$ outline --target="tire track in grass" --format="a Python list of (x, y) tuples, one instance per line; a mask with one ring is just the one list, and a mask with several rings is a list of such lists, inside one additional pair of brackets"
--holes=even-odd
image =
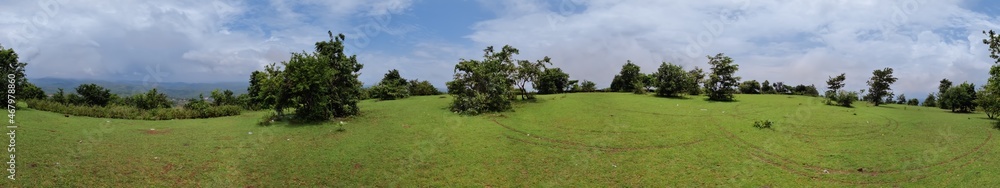
[[(617, 147), (599, 146), (564, 140), (555, 139), (536, 135), (532, 135), (528, 132), (522, 131), (501, 123), (495, 119), (491, 119), (491, 121), (500, 126), (508, 130), (525, 135), (530, 138), (534, 138), (536, 139), (554, 144), (583, 148), (588, 148), (601, 150), (606, 151), (614, 152), (627, 151), (644, 150), (657, 149), (664, 149), (682, 146), (686, 146), (696, 144), (701, 142), (706, 139), (698, 139), (677, 144), (665, 145), (648, 146), (636, 147)], [(523, 139), (515, 139), (513, 140), (522, 141), (526, 141)], [(509, 135), (508, 138), (514, 139)]]
[[(737, 144), (745, 146), (759, 152), (757, 153), (750, 153), (750, 155), (768, 164), (798, 175), (820, 180), (856, 185), (862, 185), (885, 184), (906, 182), (908, 180), (869, 182), (863, 182), (849, 181), (831, 178), (827, 178), (819, 176), (820, 172), (827, 172), (833, 174), (850, 174), (875, 176), (881, 174), (892, 174), (913, 171), (924, 170), (956, 162), (965, 158), (970, 158), (970, 161), (963, 164), (957, 167), (946, 169), (949, 171), (960, 169), (981, 158), (983, 153), (987, 152), (988, 149), (983, 150), (983, 146), (991, 141), (993, 137), (992, 131), (983, 142), (969, 151), (946, 160), (927, 165), (908, 168), (888, 170), (867, 170), (857, 171), (823, 167), (804, 163), (792, 160), (789, 158), (778, 155), (756, 146), (736, 136), (721, 126), (718, 128), (724, 132), (730, 140)], [(925, 174), (910, 178), (908, 181), (912, 182), (927, 178), (932, 175), (939, 175), (945, 172), (939, 172), (937, 173)], [(810, 170), (797, 170), (792, 167), (806, 168)], [(771, 158), (774, 158), (781, 161), (769, 160), (765, 155)], [(968, 157), (976, 152), (981, 154)]]

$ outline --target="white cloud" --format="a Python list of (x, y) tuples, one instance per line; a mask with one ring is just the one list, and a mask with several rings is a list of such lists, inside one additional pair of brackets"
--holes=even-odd
[(514, 5), (500, 9), (497, 18), (480, 22), (474, 26), (475, 32), (467, 36), (479, 46), (510, 44), (520, 49), (523, 54), (535, 58), (546, 55), (576, 79), (592, 80), (605, 87), (628, 58), (642, 66), (644, 72), (652, 72), (661, 61), (679, 63), (690, 69), (694, 66), (707, 67), (705, 55), (723, 52), (734, 58), (741, 68), (738, 74), (746, 79), (781, 81), (794, 84), (815, 84), (822, 87), (828, 76), (847, 72), (849, 89), (861, 89), (873, 70), (892, 66), (899, 81), (893, 86), (897, 93), (924, 94), (936, 90), (937, 81), (943, 78), (981, 83), (986, 79), (988, 68), (992, 63), (980, 41), (983, 37), (981, 30), (998, 29), (997, 18), (968, 10), (962, 1), (901, 0), (897, 1), (767, 1), (750, 0), (688, 1), (567, 0), (554, 2), (533, 2), (535, 6), (549, 7), (540, 9), (526, 9), (529, 5)]

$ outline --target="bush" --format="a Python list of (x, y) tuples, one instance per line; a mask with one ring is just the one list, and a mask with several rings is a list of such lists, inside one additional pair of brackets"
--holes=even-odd
[(62, 104), (57, 102), (45, 100), (26, 100), (30, 108), (45, 111), (81, 116), (104, 118), (147, 120), (191, 119), (198, 118), (207, 118), (239, 115), (242, 111), (242, 107), (231, 105), (209, 107), (202, 110), (197, 110), (170, 108), (159, 108), (146, 110), (131, 106), (120, 105), (112, 104), (104, 107), (75, 105)]
[(372, 87), (371, 87), (369, 91), (372, 98), (376, 98), (382, 100), (393, 100), (407, 98), (410, 94), (406, 86), (396, 85), (377, 85)]
[(753, 126), (756, 128), (761, 129), (772, 129), (773, 122), (769, 120), (764, 120), (760, 121), (756, 121)]

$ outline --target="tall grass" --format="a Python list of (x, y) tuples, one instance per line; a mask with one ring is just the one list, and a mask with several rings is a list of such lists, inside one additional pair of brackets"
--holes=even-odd
[(102, 107), (94, 106), (69, 105), (47, 100), (27, 100), (28, 107), (33, 109), (61, 113), (71, 115), (104, 118), (147, 120), (193, 119), (202, 118), (207, 118), (238, 115), (243, 111), (241, 107), (233, 105), (215, 106), (197, 110), (177, 108), (158, 108), (149, 110), (145, 110), (130, 106), (126, 106), (114, 104)]

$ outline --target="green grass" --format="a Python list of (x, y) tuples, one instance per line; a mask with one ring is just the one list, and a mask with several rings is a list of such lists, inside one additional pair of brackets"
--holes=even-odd
[[(462, 117), (447, 110), (451, 97), (427, 96), (394, 101), (362, 101), (362, 116), (344, 120), (346, 131), (336, 132), (338, 122), (315, 125), (292, 125), (281, 123), (265, 127), (255, 123), (268, 112), (251, 112), (237, 116), (208, 119), (149, 121), (78, 117), (26, 109), (17, 112), (17, 120), (23, 124), (17, 133), (17, 181), (0, 181), (0, 187), (282, 187), (428, 186), (557, 187), (635, 186), (820, 187), (870, 186), (985, 187), (1000, 185), (997, 128), (982, 114), (955, 114), (933, 108), (893, 105), (870, 107), (857, 102), (854, 109), (823, 105), (820, 98), (771, 95), (737, 95), (738, 102), (709, 102), (700, 97), (676, 99), (621, 93), (542, 94), (538, 103), (517, 103), (515, 112)], [(768, 120), (775, 122), (772, 129), (753, 128), (753, 121)]]

